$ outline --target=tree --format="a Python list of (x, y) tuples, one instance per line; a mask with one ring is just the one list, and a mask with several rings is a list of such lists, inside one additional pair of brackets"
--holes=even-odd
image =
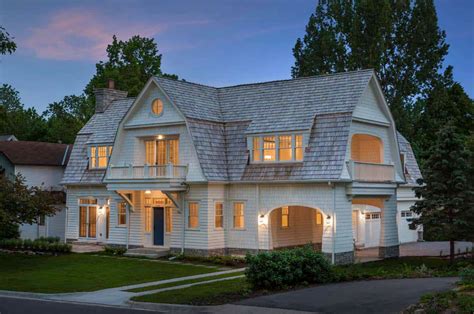
[(11, 54), (15, 51), (17, 47), (15, 42), (13, 41), (13, 37), (11, 37), (9, 33), (6, 31), (4, 27), (0, 26), (0, 55)]
[(22, 103), (18, 92), (11, 85), (3, 84), (0, 88), (0, 134), (14, 134), (19, 140), (37, 140), (43, 137), (45, 132), (45, 122), (40, 115), (39, 116), (34, 108), (25, 109)]
[(43, 114), (43, 116), (46, 120), (46, 132), (45, 136), (42, 140), (49, 142), (75, 143), (74, 142), (76, 135), (79, 131), (94, 113), (94, 107), (88, 99), (83, 95), (78, 96), (72, 95), (64, 97), (63, 100), (49, 104), (48, 109)]
[(454, 261), (454, 241), (471, 237), (474, 233), (474, 193), (472, 179), (468, 174), (472, 174), (472, 168), (470, 152), (465, 147), (465, 142), (458, 134), (453, 122), (449, 121), (436, 133), (436, 141), (425, 164), (424, 178), (417, 182), (421, 185), (415, 188), (415, 194), (419, 198), (410, 209), (421, 216), (413, 221), (414, 225), (424, 224), (433, 232), (448, 239), (450, 243), (450, 260)]
[[(52, 216), (56, 211), (53, 205), (58, 203), (56, 198), (48, 191), (43, 190), (42, 187), (27, 187), (24, 182), (25, 180), (20, 174), (11, 180), (4, 176), (0, 176), (0, 230), (2, 230), (3, 236), (11, 235), (13, 229), (13, 236), (19, 224), (26, 224), (37, 223), (40, 216)], [(5, 235), (5, 230), (10, 230), (9, 234)]]
[(136, 35), (126, 41), (118, 40), (114, 35), (112, 43), (107, 48), (108, 61), (104, 62), (102, 61), (96, 64), (96, 73), (87, 85), (85, 89), (85, 93), (90, 99), (94, 99), (93, 88), (106, 87), (108, 80), (113, 79), (116, 83), (116, 88), (127, 91), (129, 96), (137, 96), (150, 77), (156, 75), (162, 75), (177, 79), (176, 75), (163, 74), (161, 70), (161, 59), (162, 55), (158, 53), (157, 45), (152, 38), (146, 38)]
[(389, 104), (398, 129), (410, 139), (414, 134), (412, 110), (416, 99), (425, 95), (431, 89), (441, 67), (449, 47), (445, 42), (445, 32), (439, 29), (435, 7), (432, 0), (381, 1), (377, 0), (360, 0), (342, 1), (322, 0), (317, 3), (315, 12), (309, 19), (303, 39), (297, 39), (293, 52), (295, 63), (291, 71), (293, 77), (298, 77), (361, 69), (372, 68), (378, 73), (382, 88)]

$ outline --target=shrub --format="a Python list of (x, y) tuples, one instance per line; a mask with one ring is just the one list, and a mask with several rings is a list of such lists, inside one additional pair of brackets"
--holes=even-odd
[(181, 254), (176, 256), (176, 260), (183, 261), (202, 263), (209, 264), (216, 264), (225, 266), (238, 267), (245, 266), (245, 259), (237, 256), (219, 255), (203, 256), (199, 256), (185, 255)]
[(467, 285), (474, 285), (474, 268), (468, 267), (461, 270), (460, 275), (461, 279), (461, 283)]
[(72, 246), (68, 244), (62, 243), (57, 241), (53, 242), (50, 242), (39, 239), (34, 240), (24, 239), (26, 240), (18, 239), (6, 239), (4, 240), (0, 240), (0, 248), (11, 250), (21, 250), (37, 252), (65, 253), (71, 252)]
[(309, 246), (286, 250), (261, 253), (255, 255), (247, 254), (246, 259), (248, 266), (246, 271), (246, 275), (248, 280), (254, 288), (275, 289), (279, 289), (302, 284), (321, 283), (330, 282), (333, 278), (333, 269), (328, 260), (320, 253), (315, 251)]
[(60, 237), (38, 237), (40, 238), (33, 240), (36, 241), (52, 243), (55, 243), (60, 242)]
[(0, 224), (0, 240), (9, 239), (16, 239), (20, 237), (19, 227), (17, 224), (3, 223), (4, 224)]
[(127, 249), (122, 247), (106, 246), (105, 246), (104, 250), (105, 254), (110, 255), (116, 255), (121, 256), (126, 253)]

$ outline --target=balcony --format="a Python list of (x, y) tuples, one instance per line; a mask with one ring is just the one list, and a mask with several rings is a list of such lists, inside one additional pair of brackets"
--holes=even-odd
[(394, 165), (390, 164), (386, 164), (366, 162), (363, 162), (351, 160), (348, 163), (348, 167), (351, 178), (355, 181), (380, 183), (387, 182), (395, 182), (395, 172)]
[(188, 171), (188, 166), (168, 164), (169, 165), (131, 165), (117, 166), (111, 165), (108, 167), (106, 176), (104, 180), (108, 190), (116, 191), (119, 190), (141, 190), (182, 191), (186, 190), (186, 186), (184, 183), (186, 179)]

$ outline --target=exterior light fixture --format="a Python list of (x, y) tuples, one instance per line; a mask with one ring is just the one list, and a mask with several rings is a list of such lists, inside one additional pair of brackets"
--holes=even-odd
[(159, 135), (157, 136), (158, 140), (161, 140), (165, 137), (163, 135)]
[(331, 218), (331, 216), (329, 215), (327, 215), (326, 219), (330, 220)]
[(267, 217), (263, 214), (262, 214), (258, 216), (258, 225), (266, 225), (267, 223)]
[(150, 190), (146, 190), (145, 193), (146, 194), (151, 194), (151, 191)]

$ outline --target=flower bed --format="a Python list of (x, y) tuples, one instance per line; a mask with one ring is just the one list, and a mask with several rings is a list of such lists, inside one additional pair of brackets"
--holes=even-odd
[(70, 253), (72, 248), (71, 245), (55, 241), (52, 240), (56, 238), (43, 239), (39, 239), (33, 240), (12, 239), (8, 239), (0, 240), (0, 248), (3, 249), (13, 251), (25, 251), (38, 252), (61, 253)]

